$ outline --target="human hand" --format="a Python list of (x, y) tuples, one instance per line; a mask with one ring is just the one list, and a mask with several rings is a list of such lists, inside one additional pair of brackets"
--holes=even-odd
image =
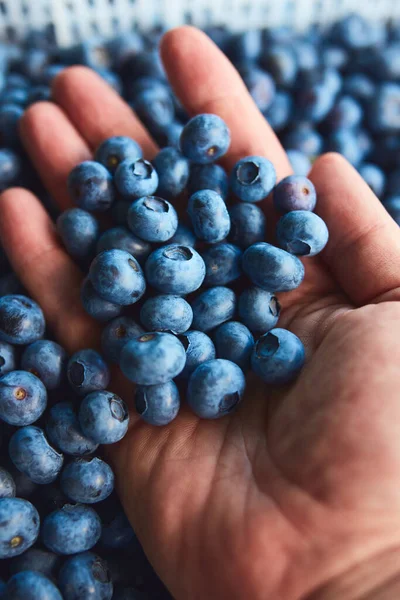
[[(400, 230), (353, 168), (340, 156), (330, 154), (317, 159), (310, 176), (318, 192), (317, 213), (327, 222), (331, 238), (321, 258), (305, 259), (306, 278), (299, 289), (279, 297), (283, 307), (280, 325), (294, 331), (306, 344), (307, 362), (295, 385), (278, 391), (266, 388), (260, 381), (250, 378), (246, 397), (235, 413), (218, 421), (200, 421), (184, 405), (177, 419), (164, 429), (148, 426), (132, 412), (130, 431), (121, 443), (106, 449), (117, 476), (118, 488), (124, 507), (151, 561), (177, 600), (318, 600), (396, 597), (384, 595), (399, 575), (400, 519), (400, 406), (398, 389), (400, 356)], [(65, 181), (72, 167), (89, 157), (100, 142), (113, 135), (127, 135), (137, 140), (150, 160), (158, 149), (128, 106), (95, 74), (80, 66), (64, 71), (53, 84), (56, 104), (40, 103), (29, 108), (21, 123), (23, 141), (47, 188), (63, 210), (70, 205)], [(24, 189), (10, 189), (0, 197), (0, 237), (13, 266), (25, 287), (44, 309), (47, 322), (59, 342), (71, 353), (83, 347), (99, 347), (100, 327), (84, 313), (78, 296), (83, 275), (62, 249), (52, 223), (37, 199)], [(219, 114), (231, 128), (232, 145), (223, 165), (229, 170), (239, 157), (261, 154), (273, 161), (280, 179), (290, 173), (290, 165), (279, 142), (253, 103), (234, 68), (206, 36), (190, 27), (168, 32), (162, 43), (162, 53), (173, 87), (190, 114), (207, 112)], [(132, 399), (132, 387), (115, 371), (112, 386), (129, 403)], [(263, 203), (271, 226), (276, 218), (268, 199)]]

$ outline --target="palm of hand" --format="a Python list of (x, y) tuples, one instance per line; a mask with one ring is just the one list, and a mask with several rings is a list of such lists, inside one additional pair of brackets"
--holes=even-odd
[[(117, 475), (119, 489), (125, 508), (156, 568), (177, 599), (238, 598), (294, 600), (304, 596), (348, 566), (397, 543), (400, 459), (397, 388), (400, 309), (396, 289), (400, 282), (400, 244), (397, 227), (350, 166), (338, 157), (328, 156), (316, 162), (311, 176), (320, 195), (318, 209), (331, 231), (331, 239), (322, 261), (312, 259), (306, 263), (306, 280), (300, 289), (284, 296), (282, 326), (288, 326), (306, 342), (308, 357), (303, 373), (291, 388), (272, 392), (254, 379), (249, 380), (247, 396), (237, 412), (218, 422), (198, 421), (185, 406), (176, 421), (160, 431), (132, 418), (133, 424), (125, 440), (108, 451)], [(72, 69), (57, 80), (54, 92), (70, 120), (54, 105), (32, 107), (21, 124), (25, 143), (51, 193), (66, 207), (65, 176), (74, 164), (89, 156), (89, 149), (110, 135), (133, 135), (152, 154), (155, 146), (124, 104), (94, 76), (81, 69)], [(28, 192), (10, 190), (2, 195), (0, 234), (14, 266), (31, 294), (39, 300), (58, 339), (71, 351), (98, 343), (98, 330), (80, 308), (78, 291), (81, 275), (60, 249), (45, 213)], [(264, 154), (273, 160), (281, 177), (290, 171), (287, 160), (276, 139), (247, 96), (233, 69), (202, 35), (189, 29), (171, 33), (164, 42), (164, 57), (178, 94), (191, 112), (217, 112), (230, 124), (233, 140), (227, 168), (241, 155)], [(54, 151), (58, 142), (51, 139), (54, 126), (64, 140), (63, 156)], [(117, 374), (114, 385), (129, 402), (130, 390)], [(32, 235), (30, 224), (34, 218), (37, 228)], [(69, 313), (69, 319), (59, 319), (63, 311)]]

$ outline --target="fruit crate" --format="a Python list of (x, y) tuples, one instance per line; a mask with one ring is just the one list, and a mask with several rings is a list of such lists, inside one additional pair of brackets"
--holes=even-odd
[(224, 25), (233, 31), (245, 29), (286, 25), (303, 30), (312, 23), (327, 24), (347, 14), (354, 12), (374, 20), (400, 19), (400, 0), (306, 0), (48, 0), (0, 0), (0, 31), (10, 38), (17, 39), (22, 37), (32, 30), (52, 29), (59, 44), (65, 46), (97, 34), (108, 37), (133, 28), (147, 29), (153, 26), (171, 27), (185, 23), (191, 23), (201, 27), (213, 25)]

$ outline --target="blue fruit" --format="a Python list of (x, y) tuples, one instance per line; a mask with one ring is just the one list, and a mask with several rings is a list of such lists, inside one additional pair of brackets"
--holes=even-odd
[(19, 139), (19, 134), (18, 130), (19, 126), (19, 122), (24, 113), (24, 109), (20, 106), (16, 104), (8, 104), (0, 107), (0, 146), (3, 147), (18, 148), (20, 144)]
[(10, 578), (7, 584), (4, 592), (1, 597), (5, 600), (64, 600), (59, 590), (51, 580), (41, 573), (29, 570), (18, 573)]
[(11, 498), (16, 496), (16, 485), (13, 478), (9, 472), (2, 467), (0, 467), (0, 498)]
[(226, 153), (230, 145), (230, 132), (228, 127), (222, 119), (216, 115), (212, 114), (201, 114), (192, 118), (185, 126), (182, 132), (180, 141), (181, 149), (184, 155), (195, 163), (205, 164), (215, 162)]
[(371, 100), (376, 91), (376, 85), (373, 80), (369, 78), (367, 74), (363, 73), (352, 73), (345, 77), (343, 83), (343, 93), (351, 96), (360, 102), (364, 104)]
[(18, 498), (0, 498), (0, 559), (10, 558), (21, 554), (35, 543), (39, 533), (40, 520), (39, 515), (35, 507), (28, 501)]
[(331, 33), (331, 37), (345, 47), (351, 50), (356, 50), (373, 46), (382, 42), (383, 28), (376, 26), (375, 22), (369, 21), (360, 15), (353, 13), (334, 23)]
[(283, 292), (295, 289), (300, 285), (304, 277), (304, 267), (300, 260), (296, 257), (267, 243), (257, 243), (247, 249), (243, 255), (242, 266), (244, 271), (255, 285), (267, 291)]
[(89, 211), (107, 211), (115, 200), (115, 191), (111, 174), (102, 164), (92, 161), (85, 161), (74, 168), (71, 172), (68, 178), (68, 189), (73, 202), (80, 208)]
[(296, 210), (303, 210), (313, 211), (317, 200), (315, 187), (310, 180), (303, 176), (292, 175), (283, 179), (276, 187), (273, 194), (273, 199), (274, 205), (277, 211), (284, 213)]
[(99, 233), (99, 225), (97, 219), (87, 211), (79, 208), (72, 208), (62, 213), (57, 220), (57, 230), (69, 255), (77, 259), (86, 259), (91, 258), (95, 251), (96, 243)]
[(37, 85), (30, 90), (27, 100), (27, 105), (33, 104), (37, 102), (47, 101), (51, 101), (52, 98), (51, 89), (48, 85)]
[(242, 323), (234, 321), (230, 321), (219, 326), (215, 331), (214, 336), (214, 340), (218, 358), (226, 359), (238, 365), (242, 370), (246, 370), (249, 366), (251, 353), (254, 345), (254, 340), (253, 336), (247, 327)]
[(273, 102), (276, 90), (274, 80), (269, 73), (257, 67), (250, 63), (239, 64), (238, 70), (249, 92), (260, 111), (263, 112), (267, 110)]
[(278, 86), (289, 88), (294, 84), (296, 78), (298, 67), (295, 54), (292, 48), (287, 44), (280, 44), (276, 43), (268, 46), (262, 53), (260, 59), (261, 66), (271, 75)]
[(230, 228), (230, 217), (225, 203), (221, 196), (212, 190), (200, 190), (191, 196), (188, 203), (188, 211), (195, 234), (199, 239), (209, 243), (214, 243), (222, 241), (229, 234)]
[(386, 180), (386, 176), (384, 172), (381, 168), (374, 164), (370, 163), (363, 163), (359, 168), (359, 172), (365, 181), (378, 198), (381, 199), (383, 195), (385, 188)]
[(118, 249), (126, 251), (130, 254), (141, 264), (145, 261), (151, 252), (152, 248), (150, 243), (141, 239), (136, 236), (125, 227), (115, 227), (104, 232), (97, 241), (97, 253), (100, 253), (106, 250)]
[(244, 61), (251, 63), (258, 60), (262, 47), (262, 31), (254, 29), (231, 35), (225, 40), (224, 51), (233, 63), (240, 63)]
[(226, 285), (239, 278), (242, 273), (241, 264), (242, 250), (233, 244), (225, 243), (221, 243), (212, 246), (203, 252), (202, 256), (206, 266), (206, 276), (204, 281), (204, 285), (209, 286), (213, 286)]
[(145, 271), (147, 282), (157, 290), (162, 293), (182, 295), (188, 294), (195, 291), (200, 287), (204, 280), (205, 274), (205, 265), (203, 260), (199, 254), (192, 248), (175, 244), (170, 244), (154, 251), (149, 257), (146, 262)]
[(141, 158), (136, 160), (127, 159), (120, 163), (115, 174), (115, 184), (118, 191), (125, 200), (134, 200), (146, 196), (150, 196), (156, 192), (158, 185), (158, 175), (151, 163)]
[(116, 304), (103, 299), (95, 290), (89, 278), (85, 278), (82, 284), (81, 291), (81, 298), (84, 309), (90, 316), (99, 321), (105, 322), (117, 317), (122, 313), (123, 308), (120, 304)]
[(183, 129), (183, 124), (176, 120), (163, 127), (159, 131), (155, 131), (154, 134), (159, 142), (161, 146), (173, 147), (180, 151), (180, 139)]
[(280, 131), (286, 127), (290, 120), (293, 109), (293, 100), (290, 94), (284, 91), (278, 90), (270, 106), (264, 113), (266, 119), (274, 131)]
[(302, 123), (297, 125), (284, 136), (284, 145), (286, 149), (297, 150), (305, 154), (309, 157), (315, 157), (322, 153), (324, 144), (324, 140), (320, 133), (318, 133), (310, 123)]
[(111, 494), (114, 488), (114, 475), (110, 466), (99, 458), (96, 457), (92, 458), (77, 458), (66, 465), (61, 474), (60, 483), (61, 489), (68, 498), (73, 501), (78, 503), (91, 504), (103, 501)]
[(0, 340), (0, 377), (2, 377), (11, 371), (15, 370), (16, 366), (16, 354), (14, 346), (6, 342)]
[(142, 157), (142, 151), (138, 143), (134, 140), (125, 136), (116, 136), (109, 138), (99, 145), (95, 153), (95, 160), (103, 165), (113, 174), (114, 174), (120, 163), (127, 159), (134, 161)]
[(231, 222), (231, 227), (228, 240), (243, 249), (245, 249), (254, 243), (264, 241), (265, 237), (266, 220), (264, 214), (260, 208), (253, 204), (240, 202), (231, 207), (229, 211)]
[(64, 564), (60, 571), (59, 578), (59, 586), (63, 595), (63, 600), (110, 600), (113, 596), (113, 584), (111, 580), (111, 576), (106, 563), (100, 557), (86, 551), (85, 553), (69, 558)]
[(137, 541), (134, 531), (122, 509), (121, 509), (112, 519), (105, 523), (103, 522), (102, 532), (100, 541), (102, 546), (108, 549), (125, 549), (127, 548)]
[(195, 247), (196, 243), (196, 237), (194, 233), (190, 228), (185, 225), (178, 223), (177, 229), (174, 235), (168, 242), (169, 245), (172, 244), (183, 246)]
[(299, 256), (314, 256), (323, 250), (328, 241), (329, 235), (328, 229), (324, 221), (317, 215), (311, 212), (298, 210), (285, 214), (279, 221), (277, 227), (277, 237), (279, 245), (286, 251)]
[(146, 196), (133, 202), (128, 212), (127, 220), (129, 227), (134, 234), (141, 237), (145, 240), (151, 242), (164, 242), (168, 240), (175, 234), (178, 224), (178, 216), (175, 209), (167, 200), (154, 196)]
[(225, 416), (234, 410), (242, 398), (246, 385), (245, 377), (241, 369), (234, 363), (228, 360), (222, 359), (215, 359), (201, 364), (192, 374), (189, 380), (187, 394), (187, 402), (195, 414), (201, 418), (212, 419), (216, 419)]
[(287, 156), (295, 175), (302, 176), (307, 176), (311, 169), (312, 165), (307, 155), (302, 152), (298, 150), (292, 149), (287, 150)]
[(201, 364), (205, 362), (216, 358), (216, 350), (214, 344), (208, 335), (200, 331), (191, 330), (179, 336), (179, 338), (185, 349), (186, 355), (186, 361), (185, 366), (179, 377), (184, 379), (188, 379), (192, 372)]
[(298, 117), (302, 120), (316, 124), (321, 122), (328, 114), (334, 104), (338, 86), (336, 82), (337, 81), (336, 72), (329, 70), (317, 81), (310, 82), (303, 85), (297, 94), (297, 103)]
[(51, 580), (55, 579), (61, 561), (59, 556), (47, 550), (36, 547), (32, 547), (12, 560), (10, 566), (10, 573), (14, 575), (21, 572), (28, 571), (32, 571), (40, 573), (44, 575)]
[(122, 316), (111, 321), (104, 327), (101, 339), (102, 350), (105, 357), (112, 362), (118, 363), (123, 346), (131, 339), (136, 338), (144, 333), (143, 329), (133, 318)]
[(52, 407), (49, 412), (46, 424), (46, 432), (49, 439), (52, 444), (66, 454), (76, 456), (82, 456), (93, 453), (96, 449), (98, 444), (84, 434), (79, 423), (76, 411), (72, 402), (59, 402)]
[(238, 310), (241, 321), (252, 331), (263, 333), (275, 327), (279, 319), (281, 307), (277, 298), (272, 293), (256, 287), (252, 287), (243, 291), (239, 297)]
[(10, 149), (4, 148), (0, 150), (0, 189), (1, 191), (16, 184), (21, 173), (22, 165), (18, 154)]
[(122, 399), (113, 393), (106, 391), (98, 391), (90, 394), (85, 397), (81, 403), (79, 410), (79, 422), (84, 433), (95, 442), (99, 444), (109, 444), (116, 443), (124, 437), (128, 429), (129, 419), (128, 409)]
[(101, 521), (97, 514), (91, 507), (77, 504), (75, 505), (66, 504), (60, 509), (54, 511), (45, 518), (42, 525), (41, 535), (43, 543), (48, 549), (59, 554), (66, 555), (81, 553), (90, 549), (96, 544), (100, 537), (101, 533)]
[(66, 352), (60, 345), (53, 341), (47, 340), (38, 340), (26, 348), (21, 359), (21, 365), (22, 369), (31, 372), (39, 378), (48, 390), (53, 390), (58, 388), (63, 383), (66, 373), (66, 364), (68, 358)]
[(169, 125), (174, 121), (175, 115), (175, 109), (170, 90), (165, 86), (150, 87), (141, 91), (135, 95), (132, 105), (135, 111), (140, 118), (152, 132), (156, 132), (161, 129)]
[(10, 457), (17, 469), (29, 477), (34, 482), (38, 484), (47, 484), (53, 482), (58, 476), (63, 464), (63, 455), (59, 453), (51, 446), (46, 438), (42, 429), (34, 426), (26, 426), (16, 431), (11, 438), (9, 444), (9, 453)]
[(151, 425), (160, 426), (166, 425), (175, 419), (179, 411), (180, 403), (179, 390), (172, 380), (162, 384), (147, 386), (137, 386), (135, 394), (135, 404), (136, 410), (143, 420)]
[(0, 340), (13, 344), (20, 345), (29, 344), (43, 337), (45, 329), (45, 322), (43, 313), (38, 304), (28, 297), (20, 295), (10, 295), (0, 298)]
[[(339, 129), (331, 134), (327, 140), (327, 150), (331, 152), (335, 152), (339, 153), (347, 159), (352, 165), (356, 167), (361, 163), (364, 158), (365, 154), (364, 150), (357, 136), (357, 132), (346, 129)], [(399, 96), (399, 108), (400, 106), (400, 94)], [(400, 128), (400, 120), (399, 122), (399, 130)]]
[(344, 95), (335, 102), (335, 104), (327, 116), (324, 122), (325, 126), (332, 130), (335, 130), (343, 128), (348, 129), (355, 128), (359, 126), (363, 118), (363, 111), (361, 106), (353, 97)]
[(96, 292), (104, 299), (115, 304), (126, 305), (133, 304), (139, 300), (145, 292), (146, 284), (141, 267), (134, 257), (124, 250), (115, 249), (105, 251), (99, 254), (92, 263), (89, 270), (89, 278)]
[(238, 161), (233, 168), (230, 177), (230, 183), (232, 190), (242, 201), (249, 202), (259, 202), (268, 196), (274, 187), (276, 182), (276, 172), (272, 163), (266, 158), (259, 156), (249, 156)]
[(290, 383), (296, 378), (304, 364), (305, 358), (304, 346), (299, 338), (291, 332), (284, 329), (276, 328), (263, 335), (256, 343), (254, 347), (251, 359), (251, 365), (254, 372), (265, 382), (271, 385), (282, 385)]
[(47, 403), (47, 395), (46, 388), (38, 377), (26, 371), (11, 371), (0, 379), (0, 416), (3, 421), (12, 425), (22, 426), (31, 424), (37, 421), (46, 409)]
[(200, 331), (206, 332), (233, 318), (236, 310), (236, 297), (234, 292), (229, 288), (221, 286), (217, 286), (209, 289), (203, 292), (193, 300), (192, 304), (193, 314), (193, 328)]
[(191, 196), (198, 191), (207, 189), (215, 191), (217, 193), (225, 200), (228, 194), (228, 188), (229, 186), (228, 177), (224, 169), (220, 165), (214, 164), (198, 165), (200, 164), (192, 164), (190, 170), (190, 175), (188, 183), (188, 191)]
[(110, 375), (108, 367), (100, 354), (92, 349), (85, 349), (77, 352), (70, 358), (67, 368), (67, 374), (68, 380), (72, 388), (78, 395), (83, 396), (91, 392), (105, 389), (109, 383)]
[(186, 360), (185, 350), (181, 342), (173, 334), (162, 332), (151, 332), (143, 335), (127, 343), (122, 350), (120, 364), (122, 370), (126, 377), (135, 383), (142, 385), (154, 385), (166, 382), (173, 379), (183, 370)]
[(377, 91), (371, 101), (369, 108), (368, 122), (372, 130), (378, 133), (398, 133), (400, 130), (400, 85), (397, 83), (386, 82), (377, 87)]
[(169, 200), (174, 198), (180, 195), (186, 187), (188, 182), (190, 171), (189, 161), (182, 154), (179, 150), (171, 147), (164, 147), (153, 160), (153, 164), (156, 170), (159, 179), (157, 191), (158, 195)]
[(168, 331), (177, 334), (183, 333), (190, 328), (193, 318), (193, 314), (192, 309), (189, 303), (181, 297), (172, 295), (159, 295), (147, 299), (143, 305), (140, 314), (140, 318), (144, 328), (148, 331)]
[(16, 497), (19, 498), (29, 499), (33, 497), (34, 494), (38, 487), (31, 479), (17, 469), (11, 461), (7, 466), (10, 473), (14, 480), (16, 487)]

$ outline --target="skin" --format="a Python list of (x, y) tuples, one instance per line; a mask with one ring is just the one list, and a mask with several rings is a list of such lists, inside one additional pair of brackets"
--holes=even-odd
[[(132, 413), (130, 432), (122, 442), (108, 449), (108, 458), (113, 464), (122, 501), (151, 561), (177, 600), (243, 600), (384, 600), (400, 596), (400, 407), (398, 391), (400, 355), (400, 230), (355, 170), (340, 155), (328, 154), (316, 160), (310, 176), (318, 192), (317, 213), (327, 222), (331, 237), (321, 257), (306, 259), (306, 278), (299, 289), (279, 296), (283, 309), (279, 326), (289, 328), (306, 343), (307, 364), (294, 386), (276, 392), (253, 379), (249, 381), (247, 394), (237, 413), (216, 422), (199, 421), (185, 406), (174, 423), (162, 429), (147, 426)], [(67, 174), (76, 163), (88, 158), (99, 143), (111, 135), (130, 135), (142, 145), (146, 157), (151, 159), (158, 149), (128, 106), (96, 75), (81, 67), (74, 67), (56, 77), (52, 95), (60, 105), (39, 103), (28, 109), (20, 125), (24, 143), (50, 192), (64, 209), (70, 206), (66, 185)], [(0, 197), (0, 239), (22, 283), (42, 306), (49, 326), (68, 352), (99, 345), (100, 326), (85, 315), (78, 298), (82, 274), (60, 246), (51, 222), (38, 201), (27, 191), (11, 188)], [(291, 173), (290, 165), (274, 134), (250, 98), (232, 65), (203, 34), (189, 27), (169, 32), (162, 41), (162, 56), (175, 91), (190, 114), (213, 112), (225, 119), (232, 133), (232, 145), (222, 164), (229, 170), (244, 155), (263, 155), (274, 162), (279, 180)], [(117, 372), (113, 372), (113, 389), (130, 402), (133, 392)], [(269, 200), (264, 203), (269, 226), (277, 222)]]

